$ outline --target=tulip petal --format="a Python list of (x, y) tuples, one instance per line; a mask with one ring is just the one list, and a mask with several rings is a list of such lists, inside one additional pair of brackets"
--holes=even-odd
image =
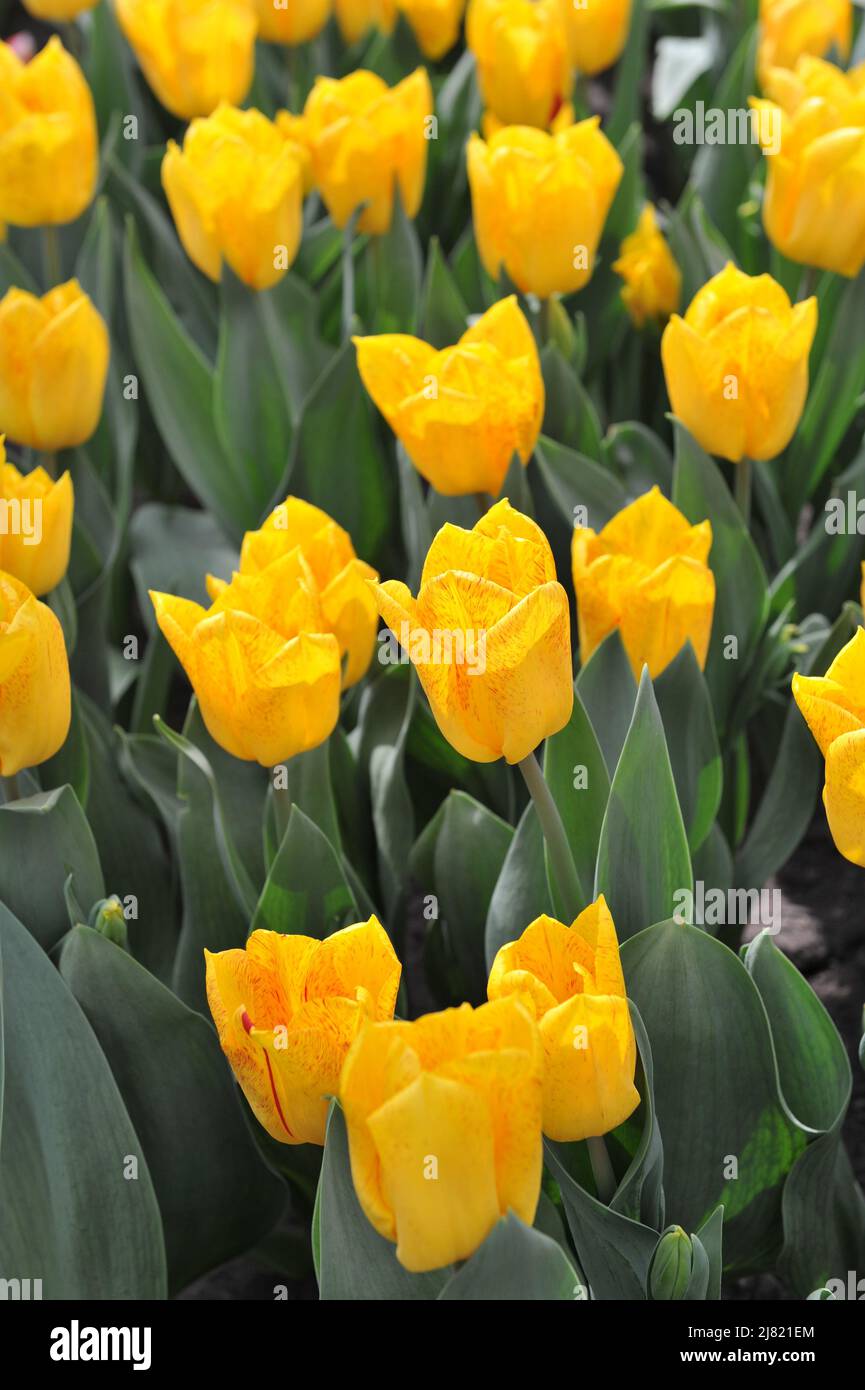
[(859, 729), (841, 735), (832, 742), (826, 754), (826, 780), (823, 797), (829, 826), (835, 844), (841, 854), (852, 863), (865, 867), (865, 730)]

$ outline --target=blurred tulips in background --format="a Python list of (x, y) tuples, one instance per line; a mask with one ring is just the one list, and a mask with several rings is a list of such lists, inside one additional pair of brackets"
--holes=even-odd
[(109, 335), (103, 318), (74, 279), (49, 291), (40, 298), (23, 290), (11, 288), (0, 302), (0, 431), (11, 441), (50, 453), (85, 443), (96, 429), (102, 409), (109, 358)]
[(100, 0), (22, 0), (25, 9), (36, 18), (50, 23), (68, 23), (84, 12), (93, 9)]
[(435, 62), (441, 60), (459, 40), (466, 0), (398, 0), (400, 12), (404, 15), (416, 38), (422, 53), (429, 60)]
[(759, 19), (759, 43), (757, 65), (762, 81), (770, 75), (773, 67), (794, 69), (800, 57), (807, 55), (821, 58), (832, 57), (833, 51), (845, 62), (849, 58), (852, 40), (853, 0), (760, 0)]
[(169, 112), (184, 120), (210, 115), (222, 102), (237, 106), (244, 100), (252, 82), (254, 67), (254, 48), (258, 22), (254, 0), (115, 0), (118, 20), (156, 97)]
[(577, 598), (581, 661), (584, 665), (608, 634), (617, 628), (637, 680), (645, 663), (654, 679), (672, 662), (686, 641), (690, 641), (700, 667), (705, 666), (715, 604), (715, 580), (707, 562), (712, 543), (712, 527), (707, 520), (693, 527), (656, 486), (619, 512), (598, 534), (588, 527), (576, 527), (572, 542), (573, 581)]
[(194, 120), (187, 129), (182, 148), (169, 140), (162, 166), (162, 181), (182, 243), (191, 260), (212, 280), (220, 281), (223, 260), (250, 289), (266, 290), (278, 282), (294, 260), (301, 240), (304, 163), (297, 146), (260, 112), (220, 105), (211, 117)]
[(637, 228), (622, 243), (620, 255), (612, 268), (625, 282), (620, 294), (631, 318), (638, 328), (643, 328), (648, 321), (665, 322), (680, 306), (681, 284), (681, 272), (659, 227), (655, 210), (651, 205), (646, 205), (642, 211)]
[(523, 761), (546, 737), (559, 731), (569, 720), (573, 703), (572, 664), (567, 594), (556, 579), (555, 563), (545, 535), (533, 521), (512, 508), (505, 498), (492, 507), (470, 532), (448, 523), (438, 532), (427, 554), (416, 600), (403, 582), (391, 581), (376, 586), (379, 611), (414, 665), (440, 730), (458, 752), (479, 763), (504, 757), (509, 764)]
[(27, 227), (62, 224), (76, 220), (93, 199), (98, 170), (97, 128), (93, 99), (81, 68), (55, 35), (31, 61), (23, 63), (10, 45), (0, 42), (0, 90), (3, 96), (0, 111), (0, 222)]
[(342, 35), (347, 43), (354, 44), (373, 28), (384, 34), (390, 34), (396, 22), (398, 4), (398, 0), (333, 0), (335, 15)]
[(455, 346), (437, 351), (426, 343), (406, 335), (385, 335), (356, 339), (360, 378), (420, 473), (444, 496), (484, 492), (497, 497), (515, 452), (526, 465), (536, 444), (544, 413), (544, 388), (535, 339), (514, 295), (494, 305), (469, 328)]
[(577, 72), (590, 76), (600, 73), (616, 63), (623, 51), (628, 38), (633, 0), (558, 0), (570, 61)]
[(603, 1135), (625, 1121), (641, 1101), (635, 1086), (636, 1044), (628, 1006), (615, 927), (603, 894), (568, 927), (548, 917), (537, 917), (516, 941), (499, 948), (491, 969), (487, 991), (491, 1001), (516, 996), (537, 1020), (544, 1053), (543, 1131), (551, 1139), (567, 1142)]
[(550, 125), (570, 95), (572, 80), (561, 19), (557, 0), (470, 0), (466, 22), (466, 40), (477, 62), (481, 96), (487, 110), (503, 125), (522, 125), (546, 128)]
[(331, 13), (332, 0), (255, 0), (259, 37), (265, 41), (290, 45), (303, 44), (315, 37), (324, 27)]
[(509, 1209), (531, 1226), (539, 1198), (541, 1175), (542, 1054), (536, 1024), (517, 999), (508, 998), (473, 1009), (468, 1004), (407, 1022), (372, 1024), (361, 1031), (348, 1054), (339, 1087), (346, 1118), (355, 1191), (366, 1216), (381, 1236), (397, 1245), (397, 1259), (409, 1271), (422, 1272), (467, 1259)]
[(683, 318), (673, 315), (662, 339), (662, 358), (672, 410), (707, 451), (736, 463), (745, 458), (769, 461), (785, 450), (800, 421), (808, 392), (809, 357), (817, 326), (818, 305), (815, 297), (793, 305), (785, 290), (769, 274), (751, 278), (730, 263), (699, 290)]
[(524, 126), (502, 128), (486, 142), (476, 135), (470, 137), (467, 154), (475, 233), (482, 262), (492, 279), (498, 279), (502, 267), (518, 290), (544, 298), (581, 289), (591, 280), (598, 243), (624, 169), (618, 154), (601, 130), (599, 119), (594, 117), (553, 135)]
[(24, 584), (10, 574), (0, 571), (0, 748), (0, 776), (13, 777), (23, 769), (41, 764), (58, 752), (66, 740), (71, 721), (71, 688), (66, 648), (60, 623), (52, 611), (37, 599)]
[(369, 921), (344, 928), (321, 941), (302, 935), (256, 930), (249, 937), (244, 948), (205, 954), (208, 1002), (223, 1050), (256, 1117), (274, 1139), (285, 1144), (324, 1144), (328, 1098), (337, 1094), (341, 1069), (350, 1045), (364, 1025), (392, 1019), (402, 969), (386, 932), (374, 916)]

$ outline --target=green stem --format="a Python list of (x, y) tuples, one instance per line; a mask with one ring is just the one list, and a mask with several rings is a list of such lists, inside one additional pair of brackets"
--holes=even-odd
[(287, 828), (293, 804), (289, 789), (285, 787), (278, 787), (274, 784), (273, 791), (275, 820), (277, 833), (277, 849), (282, 844)]
[(559, 812), (545, 779), (536, 756), (532, 753), (518, 764), (532, 798), (546, 843), (553, 875), (569, 923), (577, 916), (582, 904), (582, 891), (573, 857)]
[(746, 457), (734, 466), (735, 472), (735, 499), (739, 510), (743, 518), (746, 528), (750, 526), (751, 510), (752, 478), (753, 468), (752, 461)]
[(587, 1139), (587, 1146), (599, 1200), (605, 1205), (609, 1205), (617, 1189), (617, 1182), (605, 1141), (604, 1136), (594, 1136)]
[(354, 218), (351, 218), (344, 229), (343, 236), (342, 265), (342, 320), (343, 338), (347, 340), (351, 333), (355, 306), (355, 293), (353, 247)]
[(818, 274), (816, 266), (807, 266), (801, 281), (799, 297), (800, 302), (808, 299), (816, 292)]
[(552, 297), (550, 296), (541, 300), (538, 315), (538, 334), (541, 348), (545, 347), (550, 341), (552, 324)]
[(13, 774), (2, 779), (3, 783), (4, 798), (5, 804), (20, 799), (21, 795), (19, 784), (18, 774)]
[(42, 458), (42, 466), (52, 479), (56, 479), (58, 475), (58, 471), (57, 456), (55, 452), (44, 452)]
[(42, 230), (42, 247), (43, 271), (46, 283), (46, 290), (53, 288), (62, 282), (62, 263), (59, 238), (57, 227), (53, 225), (43, 225)]

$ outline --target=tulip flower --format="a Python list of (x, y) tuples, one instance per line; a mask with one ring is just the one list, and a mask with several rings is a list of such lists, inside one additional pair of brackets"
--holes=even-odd
[(92, 95), (80, 67), (55, 34), (32, 60), (23, 63), (9, 44), (0, 42), (0, 87), (3, 111), (0, 120), (0, 223), (29, 226), (65, 224), (79, 217), (93, 199), (98, 171), (97, 125)]
[(254, 0), (116, 0), (116, 16), (153, 92), (167, 111), (184, 120), (210, 115), (222, 102), (238, 106), (247, 95), (254, 72), (254, 47), (258, 23)]
[(715, 581), (706, 561), (712, 544), (712, 528), (708, 519), (693, 527), (656, 486), (619, 512), (598, 534), (588, 527), (576, 527), (572, 541), (573, 576), (578, 608), (581, 662), (585, 664), (606, 635), (618, 628), (635, 677), (639, 680), (644, 663), (653, 679), (673, 661), (688, 640), (702, 669), (705, 665), (714, 612)]
[[(287, 575), (305, 596), (314, 596), (314, 610), (305, 612), (302, 621), (320, 631), (332, 633), (336, 637), (343, 666), (343, 684), (346, 689), (362, 678), (371, 662), (378, 625), (378, 610), (369, 581), (378, 580), (377, 572), (357, 557), (349, 534), (324, 512), (301, 499), (290, 496), (273, 511), (259, 530), (246, 533), (242, 544), (240, 570), (233, 582), (235, 592), (240, 588), (250, 595), (278, 581), (282, 590), (268, 620), (281, 631), (282, 623), (278, 603), (290, 605), (295, 598), (287, 585)], [(214, 601), (230, 587), (208, 576), (208, 591)], [(264, 615), (259, 608), (248, 606), (247, 611)], [(255, 604), (255, 598), (247, 597), (246, 604)]]
[(636, 1043), (627, 1000), (615, 927), (603, 894), (568, 927), (544, 915), (534, 920), (516, 941), (499, 948), (487, 982), (490, 1001), (516, 996), (537, 1019), (544, 1054), (543, 1131), (551, 1139), (568, 1142), (605, 1134), (626, 1120), (641, 1100), (635, 1087)]
[(207, 998), (221, 1045), (256, 1119), (275, 1140), (288, 1144), (324, 1144), (328, 1099), (337, 1093), (342, 1064), (359, 1030), (392, 1018), (402, 969), (386, 932), (374, 916), (366, 922), (346, 927), (323, 940), (256, 929), (248, 938), (245, 948), (205, 954)]
[(738, 464), (744, 458), (763, 460), (773, 459), (787, 447), (800, 421), (808, 392), (810, 351), (816, 331), (818, 310), (815, 297), (792, 306), (786, 291), (769, 274), (751, 278), (730, 264), (699, 290), (683, 318), (673, 315), (662, 338), (662, 360), (673, 411), (706, 450)]
[(295, 257), (301, 240), (304, 181), (303, 161), (295, 144), (257, 109), (241, 110), (221, 104), (211, 117), (195, 119), (185, 133), (182, 150), (169, 140), (162, 166), (162, 181), (181, 241), (191, 260), (212, 280), (219, 282), (224, 261), (252, 290), (268, 290), (281, 279)]
[(405, 584), (392, 580), (375, 588), (380, 613), (416, 669), (440, 730), (457, 751), (475, 762), (491, 762), (503, 756), (508, 763), (522, 763), (547, 736), (557, 733), (570, 719), (573, 697), (569, 610), (566, 592), (557, 581), (550, 544), (538, 526), (503, 500), (495, 504), (470, 532), (448, 523), (436, 535), (427, 554), (416, 600)]
[(314, 181), (336, 226), (345, 227), (355, 209), (366, 203), (358, 222), (359, 231), (378, 235), (387, 232), (391, 224), (395, 183), (399, 186), (402, 207), (411, 219), (419, 210), (425, 184), (428, 142), (433, 105), (432, 91), (426, 69), (420, 68), (391, 89), (374, 73), (359, 69), (340, 80), (319, 76), (307, 100), (299, 127), (311, 156)]
[(665, 320), (679, 308), (681, 291), (681, 273), (667, 242), (659, 229), (654, 208), (647, 204), (643, 210), (636, 230), (623, 240), (619, 259), (611, 267), (626, 282), (620, 294), (630, 316), (637, 327), (642, 329), (648, 320), (658, 321)]
[(35, 597), (26, 586), (10, 574), (0, 572), (0, 776), (13, 777), (24, 768), (37, 766), (53, 756), (64, 745), (71, 723), (71, 690), (67, 655), (62, 629), (55, 614)]
[(517, 999), (504, 999), (473, 1009), (467, 1004), (409, 1022), (371, 1023), (358, 1034), (347, 1056), (340, 1083), (340, 1097), (346, 1120), (355, 1193), (368, 1219), (382, 1237), (397, 1244), (397, 1260), (411, 1272), (426, 1272), (468, 1258), (509, 1210), (531, 1226), (539, 1199), (542, 1164), (541, 1115), (542, 1096), (541, 1053), (536, 1024)]
[(830, 831), (838, 851), (852, 863), (865, 867), (865, 629), (857, 627), (855, 636), (840, 652), (822, 678), (794, 674), (792, 685), (794, 698), (825, 759), (825, 780), (823, 799)]
[(104, 320), (75, 279), (39, 297), (18, 289), (10, 289), (0, 302), (0, 432), (16, 442), (48, 453), (85, 443), (95, 431), (101, 414), (109, 357), (109, 336)]
[(590, 76), (603, 71), (612, 66), (620, 57), (627, 41), (630, 27), (632, 0), (558, 0), (571, 63), (578, 72)]
[(852, 41), (853, 7), (851, 0), (761, 0), (759, 15), (759, 43), (757, 65), (762, 80), (776, 67), (794, 70), (800, 57), (808, 55), (824, 59), (835, 49), (845, 62), (849, 58)]
[(334, 0), (334, 9), (338, 25), (347, 44), (355, 44), (372, 27), (384, 34), (390, 34), (395, 24), (397, 15), (397, 0)]
[(302, 585), (298, 557), (288, 555), (275, 571), (251, 580), (236, 577), (218, 596), (208, 611), (186, 598), (150, 591), (158, 624), (181, 664), (196, 694), (206, 727), (216, 742), (233, 756), (269, 767), (322, 744), (334, 729), (339, 714), (340, 660), (337, 638), (323, 630), (316, 595)]
[(563, 26), (557, 0), (470, 0), (466, 24), (466, 41), (475, 57), (482, 99), (488, 110), (504, 125), (548, 127), (570, 94), (572, 78)]
[(621, 160), (594, 117), (553, 134), (525, 127), (504, 127), (486, 142), (474, 134), (469, 139), (467, 154), (475, 233), (480, 257), (491, 278), (498, 280), (502, 266), (517, 289), (546, 299), (556, 292), (567, 293), (581, 289), (591, 279), (599, 240), (624, 169)]
[(856, 277), (865, 264), (865, 199), (859, 196), (865, 169), (865, 64), (846, 74), (818, 58), (802, 57), (793, 73), (777, 67), (763, 79), (768, 100), (751, 99), (758, 117), (757, 128), (769, 164), (763, 210), (764, 229), (773, 245), (792, 261)]
[(653, 1254), (648, 1277), (649, 1292), (653, 1301), (678, 1301), (686, 1298), (694, 1267), (694, 1248), (691, 1240), (680, 1226), (670, 1226), (663, 1233)]
[(439, 351), (409, 335), (389, 334), (355, 339), (360, 375), (368, 391), (422, 475), (443, 495), (465, 495), (483, 491), (497, 497), (515, 452), (526, 465), (532, 453), (543, 421), (545, 395), (535, 339), (514, 295), (495, 304), (466, 331), (455, 346)]
[(294, 46), (304, 44), (319, 34), (326, 24), (331, 12), (332, 0), (254, 0), (258, 19), (258, 33), (261, 40)]
[(460, 36), (465, 0), (398, 0), (399, 9), (404, 14), (424, 56), (431, 61), (436, 62), (446, 55), (457, 42)]
[(25, 9), (34, 17), (50, 23), (69, 23), (79, 15), (95, 7), (99, 0), (22, 0)]
[(24, 475), (10, 462), (6, 461), (3, 440), (0, 436), (0, 567), (24, 584), (37, 596), (46, 594), (60, 583), (68, 567), (71, 543), (74, 502), (73, 484), (67, 470), (56, 483), (41, 466)]

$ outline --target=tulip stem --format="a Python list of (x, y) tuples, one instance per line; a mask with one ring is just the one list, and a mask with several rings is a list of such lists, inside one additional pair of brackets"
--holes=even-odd
[(62, 264), (57, 226), (45, 224), (42, 228), (42, 243), (43, 271), (46, 283), (46, 290), (56, 287), (62, 281)]
[(599, 1200), (605, 1205), (609, 1205), (617, 1189), (617, 1182), (605, 1141), (604, 1136), (591, 1136), (586, 1141), (597, 1192)]
[(751, 510), (752, 476), (753, 467), (750, 458), (745, 457), (735, 466), (735, 499), (739, 510), (743, 518), (746, 528), (750, 526)]
[(541, 350), (550, 342), (552, 319), (552, 297), (549, 296), (540, 300), (540, 305), (538, 313), (538, 333)]
[(532, 799), (544, 837), (554, 880), (569, 923), (578, 915), (583, 901), (582, 890), (573, 857), (562, 820), (553, 797), (546, 783), (539, 762), (533, 752), (518, 764)]
[(814, 266), (807, 266), (801, 279), (799, 299), (801, 303), (813, 296), (816, 290), (817, 282), (817, 268)]
[(293, 804), (291, 793), (287, 787), (279, 786), (273, 786), (273, 795), (274, 816), (277, 835), (277, 851), (281, 845), (286, 832)]
[(20, 799), (21, 795), (19, 784), (18, 775), (14, 774), (3, 778), (4, 801), (7, 803)]
[(342, 269), (342, 318), (343, 338), (348, 339), (351, 333), (355, 307), (354, 263), (353, 254), (353, 237), (355, 220), (353, 216), (346, 225), (343, 234)]

